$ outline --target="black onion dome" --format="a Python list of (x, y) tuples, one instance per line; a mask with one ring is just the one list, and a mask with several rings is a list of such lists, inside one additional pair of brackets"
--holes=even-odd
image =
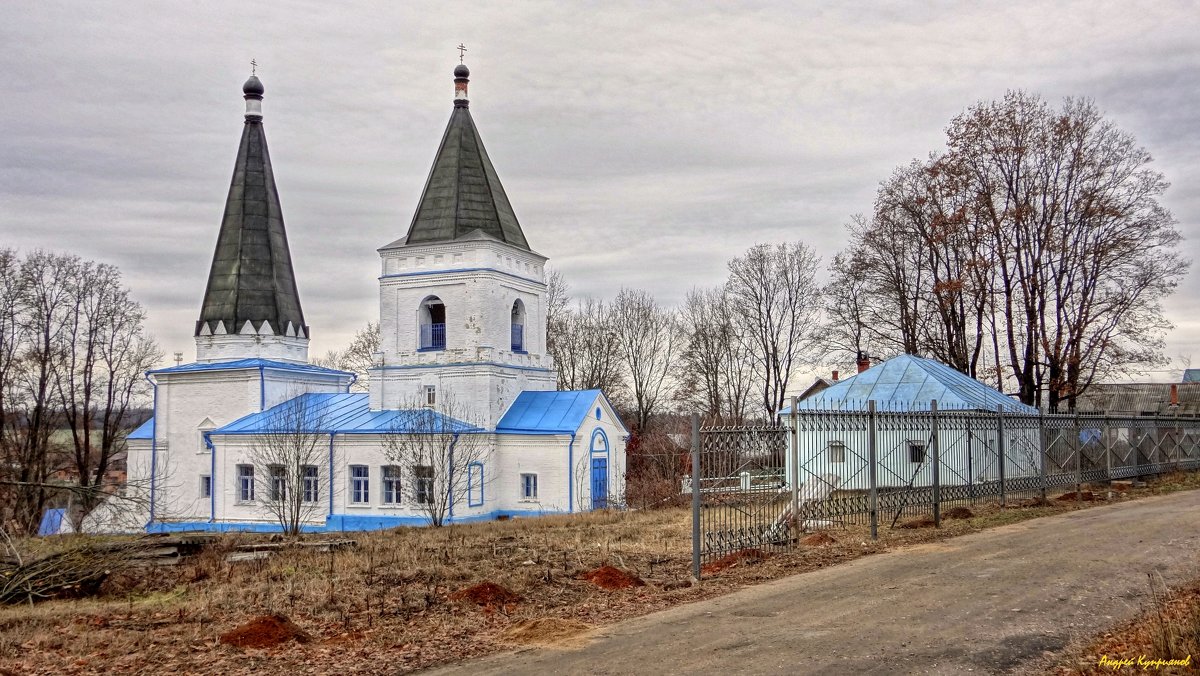
[(245, 95), (255, 95), (262, 96), (265, 92), (264, 86), (256, 75), (252, 75), (245, 83), (243, 87), (243, 91)]
[(469, 69), (463, 63), (455, 67), (454, 72), (455, 77), (460, 78), (465, 78), (469, 77), (470, 73)]

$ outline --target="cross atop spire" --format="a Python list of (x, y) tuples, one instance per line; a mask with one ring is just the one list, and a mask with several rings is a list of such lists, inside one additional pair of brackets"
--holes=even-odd
[(467, 49), (463, 43), (460, 43), (457, 48), (460, 53), (460, 64), (464, 63), (465, 53)]
[(250, 63), (252, 67), (252, 75), (256, 75), (257, 62), (253, 57), (250, 62)]

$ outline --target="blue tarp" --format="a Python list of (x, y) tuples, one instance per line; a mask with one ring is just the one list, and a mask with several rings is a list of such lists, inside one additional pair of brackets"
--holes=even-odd
[(46, 536), (60, 534), (66, 510), (61, 508), (56, 509), (47, 509), (40, 524), (38, 534), (40, 536)]

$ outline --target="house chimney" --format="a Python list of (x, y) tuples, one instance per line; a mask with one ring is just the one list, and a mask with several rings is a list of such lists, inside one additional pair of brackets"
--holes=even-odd
[(869, 369), (871, 365), (869, 354), (865, 352), (859, 351), (857, 357), (857, 365), (858, 373), (861, 373)]
[(839, 379), (839, 374), (838, 370), (833, 370), (832, 373), (832, 381), (837, 382)]
[(1179, 401), (1178, 388), (1177, 384), (1172, 384), (1170, 388), (1170, 404), (1173, 408), (1179, 406)]

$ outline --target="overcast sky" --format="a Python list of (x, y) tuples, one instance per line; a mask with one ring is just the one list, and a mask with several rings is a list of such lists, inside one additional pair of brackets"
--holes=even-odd
[[(1064, 95), (1088, 97), (1150, 151), (1172, 185), (1164, 199), (1185, 233), (1185, 254), (1195, 259), (1200, 227), (1200, 11), (1194, 3), (1130, 2), (719, 3), (583, 2), (288, 3), (283, 10), (268, 2), (140, 3), (136, 2), (4, 2), (0, 16), (0, 245), (68, 251), (117, 265), (149, 314), (149, 327), (166, 351), (194, 355), (192, 340), (242, 126), (241, 86), (256, 58), (265, 88), (265, 125), (306, 318), (313, 331), (312, 356), (343, 345), (364, 322), (377, 318), (378, 247), (405, 234), (451, 108), (455, 44), (466, 42), (473, 115), (531, 246), (565, 274), (574, 294), (610, 297), (623, 285), (645, 288), (674, 304), (692, 287), (720, 283), (727, 260), (755, 243), (803, 239), (827, 261), (844, 245), (844, 225), (853, 213), (870, 211), (875, 189), (894, 167), (942, 148), (944, 126), (969, 105), (1021, 87), (1057, 103)], [(1168, 336), (1168, 357), (1193, 356), (1200, 367), (1200, 273), (1192, 272), (1166, 308), (1177, 328)]]

